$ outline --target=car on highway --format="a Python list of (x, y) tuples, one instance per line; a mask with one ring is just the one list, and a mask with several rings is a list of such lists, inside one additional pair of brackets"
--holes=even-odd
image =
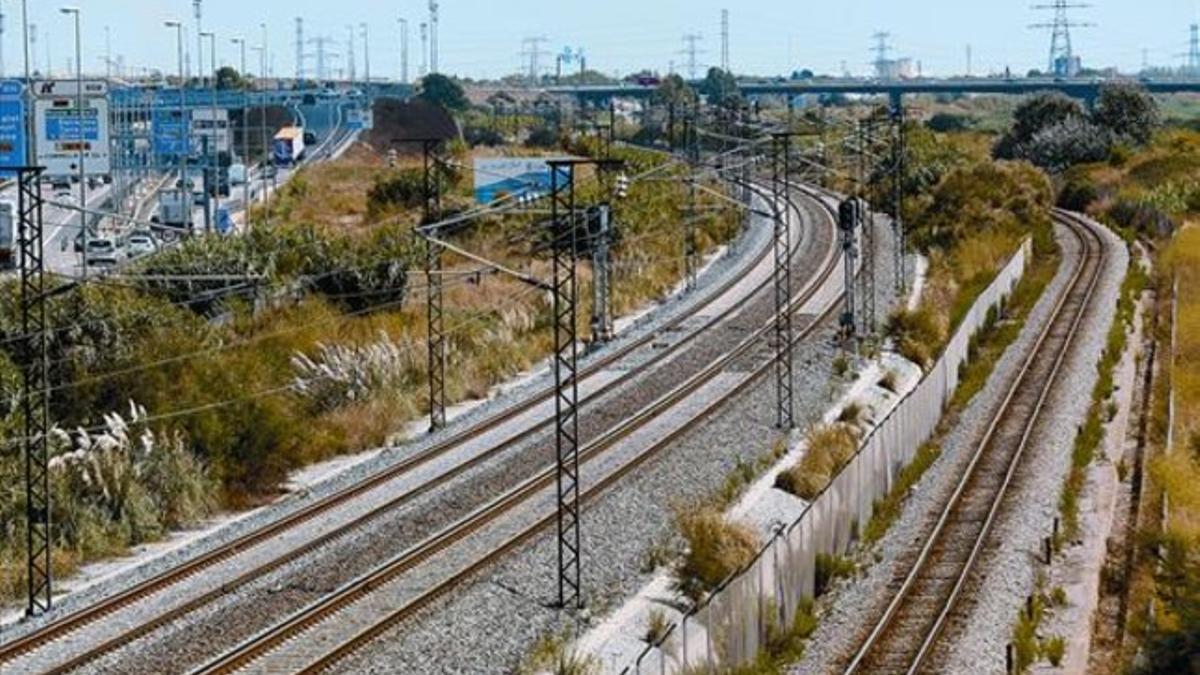
[(147, 232), (135, 232), (130, 235), (127, 240), (127, 249), (129, 257), (136, 257), (151, 254), (157, 251), (158, 247), (157, 243), (151, 234)]
[(87, 253), (86, 255), (89, 265), (93, 266), (106, 265), (115, 265), (119, 263), (123, 257), (121, 250), (114, 239), (106, 237), (94, 239), (89, 239), (87, 243)]

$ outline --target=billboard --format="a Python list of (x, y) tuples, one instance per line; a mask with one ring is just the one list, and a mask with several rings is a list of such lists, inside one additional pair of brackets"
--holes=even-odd
[(37, 163), (46, 167), (46, 174), (54, 177), (78, 173), (81, 150), (86, 175), (108, 175), (111, 171), (109, 140), (109, 112), (107, 83), (103, 81), (83, 81), (82, 111), (77, 105), (79, 90), (75, 81), (43, 81), (34, 84)]
[(549, 194), (551, 187), (551, 176), (547, 158), (474, 158), (474, 184), (476, 200), (480, 203), (488, 203), (502, 197), (533, 193)]
[(17, 80), (2, 80), (0, 84), (0, 177), (14, 176), (16, 171), (9, 171), (2, 168), (23, 166), (27, 163), (26, 150), (26, 139), (27, 133), (25, 113), (24, 84)]

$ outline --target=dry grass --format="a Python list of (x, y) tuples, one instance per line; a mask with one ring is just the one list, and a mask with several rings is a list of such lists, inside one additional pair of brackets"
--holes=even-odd
[(853, 458), (858, 447), (859, 438), (855, 428), (847, 423), (840, 422), (831, 425), (819, 426), (810, 431), (806, 440), (806, 453), (798, 464), (780, 473), (775, 486), (808, 501), (815, 499), (846, 464)]
[(693, 601), (698, 601), (751, 561), (759, 550), (759, 541), (755, 534), (744, 525), (727, 520), (723, 514), (711, 507), (697, 508), (680, 508), (676, 514), (677, 527), (686, 544), (686, 551), (676, 568), (677, 588)]

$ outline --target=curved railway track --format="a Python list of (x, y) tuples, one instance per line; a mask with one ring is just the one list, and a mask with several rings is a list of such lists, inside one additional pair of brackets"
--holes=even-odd
[[(553, 509), (541, 514), (512, 534), (432, 585), (415, 593), (405, 583), (405, 575), (489, 524), (497, 522), (551, 487), (555, 478), (554, 467), (547, 467), (524, 483), (377, 568), (351, 582), (193, 672), (208, 675), (243, 671), (313, 673), (326, 671), (463, 582), (537, 536), (556, 521)], [(772, 329), (772, 322), (752, 332), (733, 350), (619, 426), (581, 448), (579, 461), (585, 465), (650, 421), (695, 392), (755, 348)], [(657, 454), (690, 429), (686, 423), (656, 441), (585, 488), (579, 497), (584, 502), (592, 500)], [(698, 419), (730, 401), (770, 371), (774, 361), (761, 362), (736, 385), (705, 405), (692, 419)], [(788, 311), (796, 311), (817, 294), (827, 280), (836, 279), (840, 256), (828, 256), (817, 279), (799, 297), (794, 297)], [(838, 294), (794, 336), (794, 343), (800, 343), (821, 326), (840, 306), (842, 295)]]
[[(381, 473), (302, 508), (265, 527), (249, 533), (111, 597), (0, 646), (0, 666), (71, 635), (97, 621), (104, 620), (146, 598), (155, 597), (221, 563), (235, 560), (239, 554), (281, 535), (426, 464), (528, 412), (553, 396), (548, 388), (451, 437), (412, 455)], [(396, 496), (338, 528), (328, 531), (262, 565), (256, 565), (214, 588), (111, 637), (56, 665), (50, 672), (65, 672), (86, 664), (212, 602), (231, 591), (309, 553), (426, 492), (490, 458), (522, 438), (549, 426), (553, 420), (545, 420), (455, 467), (442, 476)], [(662, 328), (604, 356), (580, 371), (583, 381), (653, 342), (661, 333), (683, 329), (683, 324), (733, 288), (740, 280), (735, 276)], [(673, 355), (737, 309), (735, 305), (713, 317), (649, 359), (633, 367), (617, 380), (606, 382), (580, 403), (586, 405)], [(765, 247), (752, 265), (766, 255), (770, 247)], [(764, 281), (752, 293), (757, 294), (770, 282)], [(799, 240), (794, 255), (801, 247)], [(791, 209), (799, 214), (798, 206)]]
[(935, 646), (943, 634), (982, 553), (1035, 428), (1101, 278), (1105, 254), (1105, 242), (1088, 222), (1070, 213), (1058, 212), (1055, 219), (1069, 228), (1081, 245), (1080, 257), (1068, 285), (1013, 382), (928, 538), (879, 622), (853, 656), (844, 673), (914, 673), (937, 669), (930, 661)]

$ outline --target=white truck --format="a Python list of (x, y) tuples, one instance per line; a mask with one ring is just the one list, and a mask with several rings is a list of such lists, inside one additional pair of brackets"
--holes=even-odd
[(276, 165), (287, 166), (297, 164), (302, 160), (305, 151), (304, 128), (299, 126), (284, 127), (275, 135), (273, 145), (273, 157)]
[(162, 227), (177, 230), (184, 230), (188, 229), (193, 202), (193, 198), (189, 190), (178, 188), (168, 188), (159, 191), (159, 207), (158, 222)]

